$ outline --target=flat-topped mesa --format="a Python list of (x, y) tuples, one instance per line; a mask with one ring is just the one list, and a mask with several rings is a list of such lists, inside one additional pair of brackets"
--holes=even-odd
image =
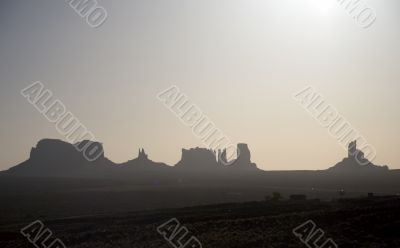
[(182, 168), (203, 169), (207, 169), (216, 168), (218, 165), (216, 158), (216, 155), (214, 151), (210, 149), (195, 147), (197, 148), (186, 149), (182, 149), (182, 151), (181, 160), (176, 164), (176, 168)]
[(205, 148), (199, 148), (199, 147), (188, 149), (182, 149), (182, 153), (181, 160), (176, 164), (176, 168), (191, 168), (197, 170), (203, 170), (223, 168), (248, 169), (252, 170), (257, 169), (256, 164), (251, 162), (251, 158), (250, 151), (247, 144), (242, 143), (237, 145), (237, 158), (233, 161), (228, 161), (227, 156), (227, 150), (225, 149), (214, 150)]
[(44, 159), (48, 160), (52, 159), (57, 158), (61, 155), (68, 154), (72, 154), (76, 152), (75, 148), (70, 144), (62, 141), (61, 140), (47, 139), (42, 139), (37, 143), (36, 147), (32, 147), (30, 153), (30, 159), (33, 160), (37, 160)]
[(60, 140), (52, 139), (43, 139), (38, 142), (36, 146), (31, 149), (30, 156), (30, 160), (53, 161), (63, 161), (68, 160), (77, 161), (81, 161), (85, 160), (85, 156), (89, 157), (92, 156), (104, 157), (103, 147), (101, 143), (87, 140), (82, 141), (75, 144), (74, 145)]
[(20, 176), (45, 177), (78, 177), (82, 176), (87, 177), (99, 176), (100, 174), (104, 177), (104, 170), (100, 169), (102, 171), (93, 171), (97, 168), (114, 164), (105, 158), (102, 144), (97, 142), (89, 141), (82, 141), (75, 144), (71, 144), (57, 139), (42, 139), (31, 149), (29, 159), (11, 168), (5, 172), (9, 175)]

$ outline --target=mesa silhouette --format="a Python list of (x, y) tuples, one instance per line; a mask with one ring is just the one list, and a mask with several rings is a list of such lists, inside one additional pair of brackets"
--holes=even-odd
[[(3, 176), (36, 177), (66, 177), (97, 178), (144, 178), (153, 177), (153, 179), (169, 178), (174, 175), (187, 175), (194, 174), (201, 178), (201, 174), (210, 175), (264, 175), (268, 172), (258, 168), (256, 164), (251, 161), (251, 153), (247, 144), (241, 143), (237, 145), (237, 149), (241, 152), (237, 159), (227, 166), (226, 150), (220, 150), (214, 151), (210, 149), (196, 147), (189, 149), (182, 149), (181, 159), (176, 165), (172, 166), (159, 162), (152, 161), (143, 149), (139, 149), (137, 158), (128, 161), (123, 163), (114, 163), (104, 156), (103, 147), (101, 143), (86, 140), (76, 144), (72, 144), (56, 139), (42, 139), (31, 149), (30, 156), (27, 160), (7, 170), (0, 173)], [(388, 166), (378, 166), (367, 160), (359, 149), (358, 151), (356, 141), (349, 143), (348, 156), (340, 162), (326, 170), (308, 172), (322, 172), (325, 174), (346, 173), (351, 175), (369, 172), (390, 172)], [(87, 145), (88, 143), (95, 144), (101, 148), (100, 155), (95, 161), (88, 161), (76, 147)], [(308, 171), (286, 171), (287, 175), (294, 173), (306, 172)], [(286, 173), (284, 172), (271, 171), (268, 173)]]
[[(233, 163), (226, 165), (224, 151), (214, 151), (204, 148), (182, 149), (181, 160), (172, 166), (164, 163), (152, 161), (144, 149), (139, 149), (137, 157), (123, 163), (115, 163), (104, 156), (101, 143), (86, 141), (76, 144), (72, 144), (53, 139), (43, 139), (33, 147), (27, 160), (5, 171), (0, 172), (0, 198), (4, 204), (0, 208), (0, 212), (10, 213), (3, 216), (10, 220), (21, 218), (22, 214), (41, 213), (47, 216), (72, 215), (81, 215), (114, 211), (126, 211), (163, 208), (171, 208), (228, 202), (239, 202), (259, 200), (274, 192), (279, 192), (286, 198), (293, 194), (306, 195), (310, 198), (332, 199), (345, 192), (347, 197), (365, 196), (369, 193), (391, 195), (400, 193), (400, 170), (391, 170), (386, 166), (378, 166), (365, 159), (353, 141), (349, 146), (348, 155), (339, 163), (325, 170), (269, 171), (261, 170), (252, 161), (249, 146), (242, 143), (237, 145), (241, 155)], [(90, 144), (101, 146), (100, 155), (95, 161), (88, 161), (75, 146)], [(20, 202), (19, 208), (15, 208), (15, 201)]]
[[(222, 161), (227, 161), (226, 156), (226, 150), (214, 151), (210, 149), (202, 148), (182, 149), (182, 156), (180, 161), (174, 166), (170, 166), (164, 163), (155, 162), (151, 160), (143, 149), (139, 149), (137, 158), (128, 161), (123, 163), (115, 163), (104, 156), (103, 147), (101, 143), (85, 140), (79, 143), (72, 144), (56, 139), (42, 139), (31, 149), (30, 156), (27, 160), (7, 170), (0, 173), (0, 175), (7, 176), (40, 177), (91, 177), (112, 178), (119, 177), (124, 178), (132, 176), (136, 177), (141, 176), (160, 175), (169, 175), (174, 172), (180, 171), (187, 172), (224, 172), (231, 170), (250, 171), (259, 171), (256, 165), (251, 162), (251, 158), (250, 151), (247, 144), (238, 144), (237, 146), (241, 153), (237, 160), (231, 165), (227, 165)], [(100, 156), (95, 161), (89, 161), (83, 155), (83, 153), (75, 148), (89, 143), (95, 144), (102, 149)]]

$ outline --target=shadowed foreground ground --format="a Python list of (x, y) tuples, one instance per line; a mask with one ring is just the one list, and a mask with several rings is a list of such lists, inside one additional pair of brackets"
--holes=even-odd
[[(239, 248), (256, 247), (280, 247), (284, 248), (297, 247), (308, 247), (292, 234), (293, 229), (308, 220), (313, 220), (325, 233), (325, 238), (331, 238), (341, 247), (360, 247), (364, 248), (373, 247), (400, 247), (400, 197), (375, 197), (371, 198), (348, 199), (330, 202), (309, 201), (303, 202), (292, 202), (288, 201), (276, 202), (255, 202), (214, 205), (170, 210), (151, 211), (117, 215), (92, 216), (53, 220), (43, 220), (44, 224), (52, 230), (55, 237), (60, 238), (69, 248), (86, 247), (171, 247), (156, 230), (157, 226), (172, 218), (176, 218), (194, 235), (201, 241), (203, 247), (235, 247)], [(21, 228), (30, 223), (17, 223), (0, 226), (0, 247), (34, 247), (18, 232)]]

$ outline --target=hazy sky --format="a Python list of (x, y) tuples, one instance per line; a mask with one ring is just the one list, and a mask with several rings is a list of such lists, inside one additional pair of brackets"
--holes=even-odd
[(252, 159), (260, 168), (274, 170), (301, 169), (323, 169), (331, 166), (346, 156), (346, 152), (340, 144), (292, 98), (292, 94), (309, 85), (313, 85), (377, 150), (376, 164), (388, 164), (392, 168), (400, 168), (399, 141), (400, 114), (399, 110), (400, 56), (400, 0), (379, 0), (365, 1), (376, 13), (377, 21), (368, 29), (361, 28), (335, 0), (189, 0), (98, 1), (108, 11), (108, 20), (101, 26), (93, 30), (64, 0), (2, 0), (0, 4), (0, 110), (1, 117), (0, 140), (0, 169), (6, 169), (28, 158), (30, 150), (42, 138), (63, 138), (49, 122), (18, 92), (35, 81), (42, 81), (67, 107), (104, 144), (106, 156), (117, 163), (136, 157), (139, 147), (144, 147), (150, 158), (173, 165), (180, 159), (181, 149), (204, 145), (155, 96), (174, 83), (233, 141), (248, 143), (252, 153)]

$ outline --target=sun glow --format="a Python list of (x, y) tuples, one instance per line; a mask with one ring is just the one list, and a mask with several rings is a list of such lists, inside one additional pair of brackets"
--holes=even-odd
[(324, 15), (330, 15), (335, 9), (336, 6), (337, 8), (337, 4), (335, 0), (311, 0), (309, 1), (312, 9), (319, 14)]

